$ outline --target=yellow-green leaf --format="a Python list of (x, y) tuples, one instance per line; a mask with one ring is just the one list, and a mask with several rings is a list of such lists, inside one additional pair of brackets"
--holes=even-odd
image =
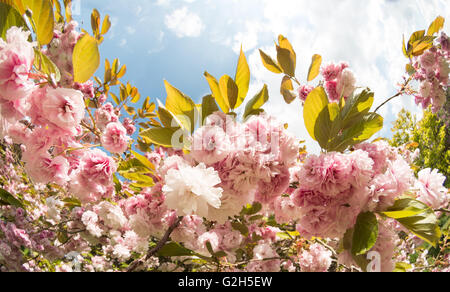
[(140, 136), (144, 138), (145, 139), (147, 139), (152, 143), (156, 145), (161, 146), (168, 148), (172, 148), (172, 139), (174, 135), (178, 130), (179, 132), (179, 128), (152, 128), (141, 132)]
[(100, 14), (97, 9), (95, 9), (92, 11), (91, 18), (91, 25), (94, 35), (97, 36), (99, 35), (100, 25)]
[(195, 126), (195, 120), (194, 122), (196, 108), (195, 104), (192, 99), (183, 93), (178, 89), (172, 86), (169, 82), (165, 81), (165, 85), (167, 94), (166, 103), (166, 109), (175, 115), (180, 121), (185, 129), (189, 130), (193, 133)]
[(217, 105), (213, 96), (209, 95), (208, 95), (203, 98), (201, 107), (202, 109), (202, 123), (204, 123), (204, 121), (207, 117), (216, 112), (220, 110), (219, 109)]
[(278, 39), (279, 45), (281, 48), (289, 50), (292, 56), (293, 56), (294, 64), (296, 64), (296, 53), (293, 47), (287, 38), (286, 39), (283, 35), (279, 35)]
[(38, 49), (35, 49), (35, 56), (34, 65), (36, 69), (42, 72), (48, 76), (51, 76), (55, 82), (59, 82), (61, 78), (60, 70), (58, 68), (46, 55), (41, 53)]
[(307, 130), (310, 135), (313, 139), (317, 141), (322, 129), (326, 132), (330, 131), (329, 130), (331, 121), (324, 119), (324, 123), (322, 124), (319, 123), (319, 118), (324, 111), (328, 112), (328, 105), (329, 103), (327, 95), (323, 87), (317, 87), (309, 94), (305, 102), (303, 111), (304, 121)]
[(294, 90), (293, 84), (291, 78), (288, 76), (286, 74), (282, 80), (282, 81), (280, 89), (280, 92), (284, 98), (285, 102), (288, 104), (292, 103), (296, 98), (297, 96), (293, 90)]
[(398, 219), (405, 218), (413, 216), (424, 213), (429, 207), (425, 204), (419, 201), (409, 198), (402, 199), (395, 200), (395, 204), (386, 211), (381, 213), (386, 216), (394, 219)]
[(158, 116), (161, 122), (164, 127), (171, 128), (184, 128), (184, 127), (180, 120), (172, 113), (168, 110), (162, 105), (160, 104), (158, 108)]
[(75, 46), (73, 54), (73, 60), (74, 80), (75, 82), (84, 83), (87, 81), (93, 76), (100, 64), (100, 55), (97, 41), (93, 37), (88, 34), (86, 34), (79, 40)]
[(216, 101), (219, 106), (224, 113), (229, 113), (230, 109), (230, 106), (227, 99), (223, 97), (221, 93), (219, 84), (216, 78), (208, 73), (209, 72), (205, 72), (204, 75), (210, 87), (212, 94)]
[(239, 90), (238, 95), (238, 99), (236, 103), (235, 108), (238, 108), (243, 102), (248, 93), (250, 81), (250, 69), (245, 55), (241, 46), (241, 50), (239, 59), (236, 72), (235, 81), (237, 86)]
[(111, 23), (109, 15), (106, 15), (103, 22), (102, 27), (101, 34), (104, 35), (108, 32), (111, 27)]
[(295, 56), (292, 54), (290, 50), (283, 48), (279, 46), (276, 46), (277, 50), (277, 59), (279, 64), (281, 68), (285, 74), (291, 77), (295, 77), (295, 73), (296, 65)]
[(396, 220), (414, 234), (434, 246), (436, 246), (441, 237), (441, 232), (436, 215), (432, 209), (424, 203), (411, 199), (400, 199), (402, 200), (397, 200), (393, 207), (389, 208), (388, 211), (383, 214)]
[(265, 67), (267, 69), (272, 72), (276, 74), (280, 74), (283, 73), (283, 72), (278, 63), (271, 57), (265, 53), (261, 50), (259, 50), (263, 64)]
[(352, 244), (352, 249), (351, 247), (352, 254), (356, 256), (365, 254), (374, 246), (377, 240), (378, 236), (378, 221), (376, 215), (370, 212), (362, 213), (358, 216), (354, 229)]
[(360, 123), (364, 116), (368, 114), (374, 102), (374, 93), (368, 89), (365, 89), (360, 93), (352, 96), (346, 101), (341, 113), (342, 127), (344, 130), (350, 127)]
[(236, 108), (236, 106), (238, 98), (238, 92), (239, 90), (236, 84), (233, 79), (229, 76), (228, 75), (224, 75), (220, 80), (219, 85), (220, 91), (223, 98), (228, 101), (228, 104), (232, 110)]
[(0, 2), (0, 37), (4, 39), (5, 39), (7, 30), (13, 26), (21, 27), (27, 30), (27, 28), (26, 24), (24, 20), (18, 11), (11, 6), (7, 4)]
[(313, 80), (319, 75), (322, 62), (322, 58), (321, 56), (316, 54), (312, 57), (312, 61), (311, 65), (309, 69), (308, 77), (307, 81), (309, 82)]
[(261, 109), (261, 108), (269, 99), (268, 88), (266, 84), (265, 84), (262, 90), (257, 94), (248, 102), (246, 106), (244, 115), (244, 119), (246, 119), (251, 115), (255, 115), (260, 113)]
[(434, 35), (434, 34), (439, 32), (444, 26), (445, 20), (446, 19), (441, 16), (438, 16), (433, 22), (430, 26), (428, 30), (427, 35), (430, 36)]
[(121, 173), (121, 175), (125, 178), (129, 180), (138, 182), (139, 183), (139, 187), (150, 187), (154, 186), (154, 182), (152, 178), (144, 174), (123, 172), (125, 173)]
[(131, 150), (132, 151), (130, 151), (133, 156), (146, 167), (151, 170), (154, 170), (155, 168), (155, 166), (144, 156), (136, 152)]
[(54, 33), (54, 20), (53, 5), (50, 0), (22, 0), (23, 7), (27, 10), (32, 10), (32, 20), (36, 27), (36, 34), (38, 41), (41, 45), (47, 45), (52, 41)]

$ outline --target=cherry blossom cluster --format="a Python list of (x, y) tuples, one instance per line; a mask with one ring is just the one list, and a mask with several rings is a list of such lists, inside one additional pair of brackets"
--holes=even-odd
[[(434, 210), (448, 208), (449, 191), (444, 187), (445, 177), (434, 169), (421, 170), (415, 177), (410, 165), (416, 154), (391, 147), (384, 141), (359, 144), (345, 153), (325, 152), (315, 156), (301, 153), (301, 142), (287, 130), (284, 124), (266, 114), (254, 115), (243, 121), (233, 116), (218, 112), (207, 117), (201, 127), (183, 141), (183, 149), (154, 147), (142, 156), (148, 160), (146, 171), (128, 177), (120, 169), (128, 162), (140, 160), (135, 152), (125, 154), (133, 143), (131, 137), (137, 130), (132, 119), (126, 118), (90, 80), (84, 84), (74, 83), (71, 55), (82, 34), (76, 31), (77, 22), (72, 22), (56, 28), (54, 41), (42, 52), (61, 69), (61, 81), (50, 80), (34, 67), (36, 44), (29, 41), (30, 33), (16, 27), (9, 29), (5, 40), (0, 40), (0, 129), (1, 149), (0, 187), (21, 200), (0, 206), (0, 270), (5, 271), (119, 271), (133, 265), (134, 261), (145, 257), (145, 270), (175, 271), (185, 268), (192, 257), (218, 262), (225, 271), (271, 272), (288, 271), (325, 272), (333, 265), (357, 266), (349, 251), (337, 252), (346, 233), (355, 226), (359, 214), (370, 211), (379, 213), (387, 210), (399, 198), (409, 192)], [(448, 83), (448, 40), (444, 34), (440, 38), (440, 46), (427, 51), (415, 64), (417, 71), (414, 77), (422, 82), (420, 102), (425, 106), (432, 104), (438, 108)], [(393, 271), (396, 260), (404, 260), (404, 256), (397, 247), (409, 248), (419, 240), (410, 234), (411, 239), (400, 244), (399, 232), (410, 232), (395, 222), (377, 215), (380, 223), (378, 238), (372, 250), (380, 254), (382, 271)], [(351, 96), (356, 88), (356, 78), (345, 63), (325, 65), (322, 69), (323, 82), (331, 102), (338, 102)], [(168, 261), (166, 257), (150, 254), (153, 244), (168, 235), (172, 243), (190, 251), (191, 257), (177, 256)], [(313, 87), (301, 86), (298, 95), (304, 102)], [(190, 268), (206, 271), (211, 267), (190, 262)], [(155, 184), (136, 187), (142, 177)], [(94, 112), (88, 107), (92, 101), (96, 104)]]
[[(2, 135), (11, 138), (15, 143), (23, 145), (23, 158), (27, 172), (35, 183), (55, 183), (67, 187), (83, 201), (94, 201), (112, 194), (112, 176), (117, 168), (116, 161), (105, 152), (91, 144), (81, 144), (87, 141), (100, 144), (103, 148), (111, 153), (123, 153), (128, 149), (129, 137), (134, 131), (132, 122), (128, 120), (122, 124), (118, 117), (119, 113), (109, 104), (103, 104), (95, 115), (97, 120), (86, 119), (85, 101), (93, 97), (92, 81), (84, 85), (76, 84), (67, 78), (62, 80), (59, 86), (46, 83), (39, 85), (42, 80), (32, 69), (35, 54), (34, 50), (35, 44), (28, 41), (30, 33), (14, 27), (7, 31), (6, 42), (2, 40), (0, 44), (1, 87), (0, 100)], [(55, 31), (56, 38), (46, 52), (70, 75), (71, 59), (67, 58), (80, 35), (75, 32), (76, 23), (72, 22), (65, 27), (64, 32)], [(98, 121), (99, 126), (98, 131), (91, 130)]]
[(412, 76), (420, 84), (418, 92), (415, 98), (416, 104), (421, 106), (425, 109), (431, 105), (433, 112), (435, 113), (439, 112), (448, 101), (448, 91), (450, 67), (450, 42), (448, 36), (442, 32), (440, 37), (437, 40), (437, 44), (429, 50), (425, 51), (423, 55), (416, 57), (412, 60), (412, 66), (415, 72)]

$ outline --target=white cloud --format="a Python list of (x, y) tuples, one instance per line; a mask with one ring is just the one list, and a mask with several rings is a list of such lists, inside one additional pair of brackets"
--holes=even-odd
[[(298, 58), (297, 76), (304, 84), (312, 55), (318, 53), (322, 55), (325, 63), (331, 62), (348, 61), (357, 78), (359, 86), (371, 88), (376, 94), (375, 106), (379, 105), (389, 97), (396, 93), (398, 83), (402, 81), (402, 77), (407, 60), (403, 56), (401, 49), (402, 36), (424, 28), (439, 14), (449, 15), (449, 6), (438, 0), (430, 1), (425, 4), (421, 1), (380, 1), (376, 0), (362, 1), (347, 0), (343, 1), (326, 0), (318, 1), (284, 0), (273, 1), (267, 0), (262, 3), (263, 16), (247, 19), (247, 25), (236, 35), (242, 37), (243, 45), (256, 48), (266, 46), (272, 50), (271, 55), (275, 56), (273, 41), (280, 33), (289, 38), (297, 52)], [(271, 100), (265, 108), (267, 112), (289, 122), (290, 128), (299, 138), (308, 140), (308, 148), (318, 150), (317, 144), (310, 140), (303, 123), (301, 105), (297, 102), (290, 105), (285, 104), (279, 92), (281, 77), (267, 71), (261, 64), (259, 54), (257, 50), (249, 52), (252, 77), (253, 95), (264, 82), (269, 85)], [(382, 135), (389, 136), (393, 121), (402, 107), (419, 114), (422, 110), (414, 104), (413, 98), (405, 96), (395, 100), (380, 111), (386, 118)], [(231, 48), (236, 51), (237, 45), (235, 41)], [(269, 41), (263, 35), (270, 33)]]
[(194, 13), (189, 11), (187, 7), (183, 7), (172, 12), (172, 13), (165, 16), (165, 25), (176, 34), (178, 38), (187, 37), (198, 37), (204, 29), (203, 23), (201, 19), (198, 15)]
[(121, 39), (119, 43), (120, 48), (121, 47), (125, 47), (127, 43), (127, 40), (125, 39)]

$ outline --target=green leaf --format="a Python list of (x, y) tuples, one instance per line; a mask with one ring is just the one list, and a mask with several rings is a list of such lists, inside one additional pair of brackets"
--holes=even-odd
[(354, 228), (352, 243), (352, 254), (356, 256), (365, 254), (372, 249), (376, 242), (378, 237), (378, 223), (376, 215), (370, 212), (365, 212), (367, 213), (362, 213), (358, 216), (356, 224)]
[(409, 48), (417, 41), (421, 40), (425, 35), (425, 30), (419, 30), (421, 31), (417, 31), (412, 34), (408, 42), (408, 46)]
[(278, 63), (271, 57), (265, 53), (261, 50), (259, 50), (263, 64), (265, 67), (267, 69), (272, 72), (276, 74), (280, 74), (283, 73), (283, 72)]
[(257, 202), (252, 205), (248, 205), (242, 209), (244, 210), (241, 211), (241, 215), (244, 215), (251, 216), (256, 214), (262, 210), (262, 206), (261, 203)]
[(327, 95), (323, 87), (317, 87), (310, 93), (305, 102), (303, 111), (304, 121), (307, 130), (310, 135), (314, 140), (318, 141), (320, 145), (324, 148), (328, 142), (329, 138), (330, 131), (332, 126), (331, 123), (330, 114), (328, 108), (328, 104), (329, 104)]
[(133, 159), (129, 159), (121, 162), (118, 168), (118, 172), (121, 173), (128, 172), (132, 173), (136, 173), (147, 174), (151, 172), (144, 164), (134, 157)]
[(60, 201), (64, 202), (64, 206), (69, 208), (72, 209), (76, 207), (81, 207), (81, 201), (79, 199), (75, 198), (65, 198)]
[(204, 97), (202, 101), (202, 124), (203, 124), (206, 118), (212, 114), (219, 111), (219, 109), (217, 105), (213, 96), (212, 95), (208, 95)]
[(158, 256), (166, 257), (183, 256), (191, 256), (196, 254), (192, 251), (186, 248), (175, 242), (170, 242), (161, 248), (158, 252)]
[(292, 103), (297, 97), (297, 96), (293, 90), (294, 90), (293, 84), (291, 78), (288, 76), (286, 74), (282, 80), (282, 81), (280, 89), (280, 92), (284, 98), (285, 102), (288, 104)]
[(155, 184), (152, 178), (144, 174), (139, 173), (135, 173), (121, 172), (120, 175), (129, 180), (137, 182), (139, 187), (151, 187), (155, 185)]
[(291, 77), (295, 77), (295, 68), (296, 70), (295, 56), (293, 55), (292, 54), (290, 50), (283, 48), (279, 46), (276, 46), (277, 52), (277, 59), (280, 66), (285, 74)]
[(90, 79), (93, 76), (100, 64), (100, 55), (97, 40), (88, 34), (86, 34), (76, 43), (73, 54), (74, 82), (84, 83)]
[[(355, 131), (358, 133), (353, 137), (353, 142), (356, 143), (361, 143), (369, 139), (383, 128), (384, 124), (384, 118), (381, 116), (375, 113), (370, 113), (364, 117), (359, 127), (355, 127), (359, 130)], [(350, 131), (350, 137), (354, 132)]]
[(361, 121), (369, 112), (374, 102), (374, 93), (368, 89), (364, 89), (361, 93), (352, 96), (346, 101), (341, 113), (342, 128), (346, 129), (356, 124), (361, 122)]
[(398, 221), (401, 224), (410, 231), (417, 236), (434, 246), (438, 245), (441, 235), (441, 231), (438, 224), (438, 219), (432, 209), (424, 203), (411, 199), (400, 199), (390, 208), (385, 212), (383, 214)]
[(241, 46), (240, 56), (238, 62), (235, 79), (235, 82), (238, 88), (238, 99), (236, 103), (235, 108), (237, 108), (242, 104), (246, 97), (249, 89), (250, 79), (250, 69), (245, 55)]
[(146, 167), (150, 170), (154, 170), (155, 168), (155, 166), (144, 156), (132, 150), (130, 151), (133, 156)]
[(414, 67), (410, 64), (408, 63), (406, 66), (406, 72), (411, 76), (416, 73), (416, 71)]
[(250, 116), (255, 114), (259, 114), (260, 111), (262, 106), (269, 100), (268, 89), (266, 84), (265, 84), (262, 90), (257, 94), (248, 102), (246, 106), (244, 115), (244, 119), (246, 119)]
[(279, 45), (281, 48), (289, 50), (289, 51), (291, 54), (292, 59), (294, 64), (294, 69), (296, 65), (296, 53), (293, 48), (293, 47), (287, 38), (286, 39), (283, 35), (279, 35), (278, 40)]
[(430, 26), (428, 30), (427, 35), (430, 36), (434, 35), (434, 34), (439, 32), (444, 26), (445, 20), (446, 19), (441, 16), (438, 16), (433, 22)]
[(230, 109), (230, 106), (228, 100), (222, 96), (219, 84), (216, 78), (208, 73), (209, 72), (205, 72), (204, 75), (210, 87), (212, 94), (216, 101), (219, 106), (224, 113), (229, 113)]
[(100, 14), (97, 9), (93, 9), (91, 16), (91, 25), (93, 32), (96, 37), (99, 35), (100, 25)]
[(239, 231), (242, 235), (247, 236), (249, 232), (249, 230), (247, 226), (245, 224), (236, 222), (232, 222), (231, 225), (233, 229)]
[(43, 54), (37, 49), (35, 49), (35, 56), (34, 65), (36, 69), (44, 73), (49, 76), (52, 76), (55, 82), (59, 82), (61, 78), (60, 70), (58, 68), (47, 56)]
[(395, 202), (395, 204), (386, 211), (381, 213), (393, 219), (398, 219), (405, 218), (421, 214), (429, 208), (427, 205), (419, 201), (409, 198), (400, 199)]
[(108, 32), (111, 27), (111, 23), (109, 15), (106, 15), (103, 22), (102, 26), (101, 35), (105, 35)]
[(140, 136), (144, 138), (147, 138), (151, 143), (168, 148), (174, 147), (172, 145), (172, 138), (175, 133), (181, 129), (177, 128), (152, 128), (141, 132)]
[(410, 264), (402, 262), (398, 263), (396, 263), (395, 269), (392, 271), (398, 273), (407, 272), (413, 268)]
[(228, 105), (229, 105), (231, 110), (233, 110), (236, 108), (238, 97), (238, 92), (239, 90), (237, 85), (231, 77), (227, 75), (224, 75), (220, 80), (219, 85), (220, 91), (223, 98), (228, 101)]
[(173, 113), (181, 123), (183, 126), (183, 128), (193, 132), (195, 128), (195, 116), (196, 106), (192, 99), (183, 93), (178, 89), (174, 87), (168, 82), (164, 80), (167, 93), (166, 105), (166, 109)]
[(0, 37), (4, 39), (6, 39), (6, 33), (11, 27), (15, 26), (25, 28), (23, 29), (28, 30), (27, 26), (23, 18), (18, 11), (11, 6), (7, 4), (0, 2)]
[(182, 128), (187, 130), (190, 131), (190, 128), (186, 129), (182, 122), (172, 113), (163, 106), (164, 105), (159, 104), (158, 109), (158, 116), (161, 122), (164, 127), (169, 128), (173, 127), (174, 128)]
[(410, 56), (408, 51), (407, 50), (405, 43), (405, 38), (403, 35), (402, 49), (403, 53), (406, 58), (409, 58)]
[(322, 58), (321, 56), (316, 54), (312, 58), (312, 62), (310, 67), (309, 70), (307, 81), (309, 82), (313, 80), (319, 75), (322, 62)]
[(5, 190), (0, 188), (0, 198), (1, 200), (9, 205), (19, 208), (25, 209), (24, 205), (18, 200), (10, 193)]
[(54, 33), (54, 19), (53, 6), (51, 0), (22, 0), (23, 5), (25, 9), (32, 11), (32, 20), (36, 26), (36, 34), (38, 41), (41, 45), (47, 45), (52, 41)]

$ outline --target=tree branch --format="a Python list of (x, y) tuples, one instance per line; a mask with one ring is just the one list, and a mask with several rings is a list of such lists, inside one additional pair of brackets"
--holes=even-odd
[(169, 239), (172, 232), (176, 229), (183, 219), (183, 217), (178, 217), (178, 218), (175, 223), (171, 225), (164, 235), (162, 239), (158, 242), (156, 246), (150, 250), (148, 252), (144, 259), (142, 258), (136, 260), (132, 262), (129, 266), (127, 270), (127, 272), (132, 272), (136, 270), (136, 268), (143, 264), (153, 256), (166, 244)]

